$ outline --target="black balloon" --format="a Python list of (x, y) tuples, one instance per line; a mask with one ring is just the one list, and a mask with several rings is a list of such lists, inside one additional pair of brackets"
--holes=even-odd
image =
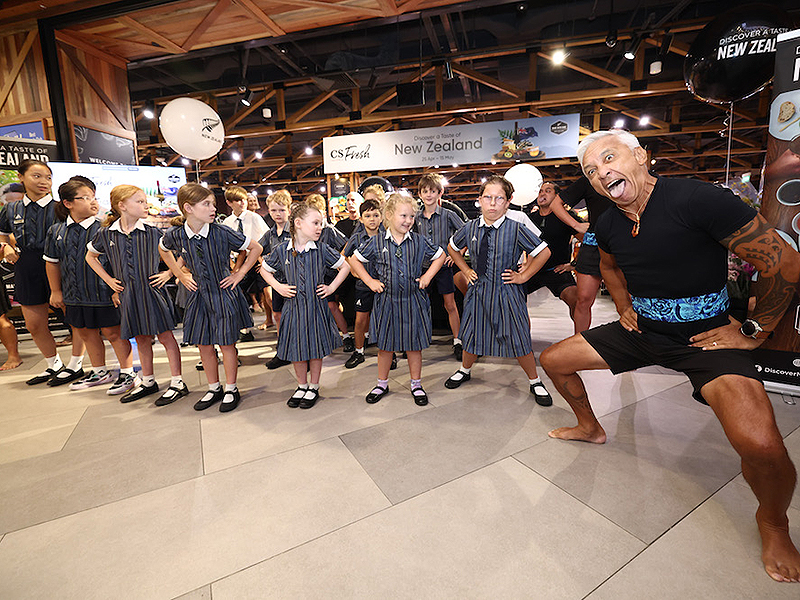
[(359, 193), (363, 194), (365, 189), (373, 185), (379, 185), (383, 188), (385, 192), (392, 192), (394, 189), (392, 185), (386, 178), (378, 176), (372, 176), (365, 179), (360, 185), (358, 189)]
[(792, 20), (785, 11), (768, 4), (750, 4), (727, 11), (706, 26), (698, 35), (685, 58), (684, 65), (684, 79), (689, 90), (700, 99), (712, 103), (727, 104), (749, 97), (764, 88), (772, 79), (774, 71), (775, 49), (775, 40), (779, 32), (791, 29)]

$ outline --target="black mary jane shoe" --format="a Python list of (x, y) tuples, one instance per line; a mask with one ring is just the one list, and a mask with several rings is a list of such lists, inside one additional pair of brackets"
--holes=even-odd
[(224, 413), (232, 411), (237, 408), (241, 400), (241, 396), (238, 388), (232, 391), (226, 391), (224, 395), (226, 396), (231, 395), (234, 400), (226, 402), (224, 399), (219, 408), (219, 412)]
[(76, 370), (72, 370), (68, 368), (64, 368), (51, 377), (47, 382), (47, 386), (54, 387), (68, 384), (81, 378), (85, 375), (84, 370), (80, 368)]
[(459, 387), (464, 383), (471, 379), (471, 374), (460, 370), (458, 370), (455, 374), (446, 380), (444, 385), (448, 389), (455, 389)]
[[(304, 409), (309, 409), (313, 407), (316, 403), (319, 398), (320, 394), (318, 389), (313, 389), (309, 388), (306, 392), (306, 394), (300, 402), (299, 404), (299, 408)], [(311, 397), (307, 396), (311, 393)]]
[(44, 373), (36, 376), (26, 381), (26, 385), (36, 385), (50, 381), (53, 377), (65, 367), (63, 367), (57, 371), (51, 368), (47, 368)]
[(420, 387), (412, 390), (412, 396), (414, 399), (416, 405), (420, 406), (424, 406), (428, 404), (428, 397), (424, 390)]
[(220, 387), (220, 389), (214, 392), (210, 392), (213, 394), (209, 400), (198, 400), (194, 405), (194, 410), (199, 411), (205, 410), (218, 402), (222, 400), (225, 393), (224, 388)]
[[(291, 408), (297, 408), (302, 400), (307, 389), (303, 389), (298, 387), (290, 398), (287, 402), (287, 406)], [(297, 396), (298, 392), (302, 392), (302, 395)]]
[(180, 387), (170, 386), (168, 388), (155, 402), (155, 406), (166, 406), (189, 394), (189, 390), (184, 382), (182, 382)]
[(389, 391), (388, 386), (383, 389), (377, 386), (366, 396), (366, 402), (369, 404), (373, 404), (379, 402)]
[(155, 393), (159, 391), (159, 385), (154, 381), (150, 386), (146, 385), (140, 384), (124, 395), (120, 399), (120, 403), (129, 403), (138, 400)]

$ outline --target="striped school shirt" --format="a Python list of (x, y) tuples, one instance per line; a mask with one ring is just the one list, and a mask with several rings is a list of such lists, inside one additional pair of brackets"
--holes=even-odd
[(414, 227), (414, 231), (422, 235), (427, 239), (435, 246), (445, 248), (452, 235), (464, 225), (464, 221), (454, 212), (438, 205), (430, 218), (426, 217), (423, 211), (419, 212), (416, 217)]
[[(347, 242), (341, 253), (346, 257), (352, 257), (357, 249), (372, 237), (368, 235), (367, 231), (362, 226), (361, 230), (355, 230)], [(365, 266), (370, 276), (377, 279), (378, 277), (374, 267), (373, 263), (366, 263)], [(365, 291), (370, 289), (361, 279), (356, 279), (355, 288)], [(374, 235), (381, 235), (384, 233), (380, 230)]]
[(109, 274), (122, 282), (124, 288), (120, 295), (121, 336), (126, 339), (138, 336), (153, 335), (172, 330), (176, 324), (174, 304), (164, 288), (157, 289), (150, 284), (150, 277), (159, 273), (160, 257), (158, 251), (158, 246), (162, 236), (162, 229), (145, 224), (143, 220), (137, 221), (133, 229), (127, 234), (121, 229), (121, 220), (116, 220), (111, 226), (100, 228), (87, 246), (88, 251), (105, 257), (110, 265)]
[(376, 320), (377, 342), (379, 349), (387, 351), (416, 351), (429, 347), (431, 340), (431, 322), (429, 295), (419, 288), (418, 278), (425, 272), (423, 265), (439, 257), (444, 251), (416, 232), (407, 232), (398, 245), (389, 230), (383, 235), (376, 235), (368, 239), (354, 252), (354, 256), (363, 263), (370, 263), (377, 274), (377, 279), (385, 285), (383, 293), (376, 293), (372, 315)]
[[(63, 299), (66, 305), (97, 307), (114, 305), (111, 298), (113, 292), (106, 284), (91, 268), (85, 260), (87, 246), (101, 228), (101, 223), (93, 216), (77, 223), (70, 217), (63, 223), (56, 223), (48, 230), (43, 256), (45, 261), (59, 266)], [(106, 270), (110, 267), (108, 262), (104, 257), (101, 262)]]
[(166, 232), (160, 242), (160, 247), (182, 257), (192, 274), (199, 289), (189, 292), (184, 317), (184, 342), (192, 344), (205, 345), (217, 344), (224, 345), (236, 344), (240, 330), (253, 325), (245, 297), (238, 285), (232, 289), (222, 289), (219, 282), (231, 274), (229, 252), (246, 250), (251, 239), (219, 223), (203, 224), (200, 231), (195, 233), (186, 225), (173, 227)]
[(304, 247), (296, 250), (291, 240), (285, 244), (280, 244), (269, 256), (265, 265), (266, 270), (285, 279), (288, 285), (296, 286), (296, 295), (286, 299), (281, 312), (281, 325), (278, 338), (277, 355), (292, 362), (323, 358), (341, 345), (341, 338), (327, 305), (328, 299), (317, 295), (317, 286), (323, 283), (326, 269), (340, 269), (345, 261), (344, 257), (326, 243), (309, 241)]
[(14, 235), (19, 252), (35, 252), (41, 255), (44, 248), (48, 230), (58, 221), (55, 215), (55, 207), (56, 203), (50, 194), (35, 202), (24, 196), (22, 200), (17, 200), (6, 204), (0, 214), (0, 235)]
[(450, 246), (458, 252), (467, 247), (472, 258), (472, 265), (475, 269), (480, 246), (484, 237), (488, 236), (488, 259), (486, 272), (479, 275), (478, 280), (469, 286), (465, 299), (459, 335), (463, 342), (465, 351), (473, 354), (506, 357), (516, 357), (528, 355), (532, 349), (524, 285), (504, 284), (501, 274), (508, 269), (516, 269), (519, 257), (524, 251), (533, 257), (546, 248), (546, 244), (529, 229), (516, 221), (504, 216), (490, 225), (481, 217), (467, 222), (450, 240)]

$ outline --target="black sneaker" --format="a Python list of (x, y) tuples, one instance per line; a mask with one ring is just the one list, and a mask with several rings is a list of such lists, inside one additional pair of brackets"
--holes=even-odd
[(460, 362), (462, 361), (463, 353), (463, 347), (461, 343), (457, 343), (453, 345), (453, 353), (456, 359)]
[(126, 394), (120, 398), (120, 403), (127, 403), (135, 401), (155, 393), (160, 389), (156, 381), (149, 385), (139, 384)]
[(354, 340), (352, 336), (348, 336), (343, 339), (343, 353), (351, 353), (355, 351), (355, 345)]
[(279, 368), (283, 366), (291, 364), (291, 361), (287, 361), (280, 358), (276, 354), (271, 360), (266, 363), (266, 367), (271, 370)]
[(249, 330), (241, 333), (240, 334), (238, 341), (241, 342), (250, 342), (255, 341), (255, 339), (254, 334), (250, 331)]
[(345, 368), (350, 369), (354, 368), (365, 361), (365, 357), (364, 354), (353, 350), (352, 354), (345, 364)]

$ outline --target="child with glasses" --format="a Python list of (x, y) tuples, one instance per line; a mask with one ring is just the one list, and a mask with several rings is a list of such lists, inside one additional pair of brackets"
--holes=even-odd
[[(481, 185), (479, 197), (481, 216), (466, 223), (450, 240), (448, 251), (454, 262), (464, 274), (469, 285), (465, 298), (459, 337), (464, 341), (462, 367), (444, 383), (448, 389), (454, 389), (471, 379), (471, 368), (479, 355), (486, 356), (515, 357), (529, 378), (530, 390), (539, 405), (550, 406), (553, 400), (538, 376), (531, 341), (524, 283), (546, 263), (550, 255), (547, 245), (529, 229), (506, 216), (514, 190), (513, 185), (503, 177), (492, 176)], [(528, 258), (522, 271), (518, 270), (518, 260), (523, 253), (528, 253)], [(460, 251), (468, 249), (472, 265), (468, 266)]]
[[(240, 404), (241, 396), (237, 387), (238, 357), (236, 346), (240, 330), (253, 325), (246, 300), (238, 284), (255, 263), (263, 249), (259, 244), (239, 232), (215, 222), (216, 206), (214, 194), (200, 184), (189, 183), (179, 188), (177, 200), (185, 219), (184, 225), (174, 227), (167, 231), (159, 244), (160, 255), (172, 272), (189, 291), (184, 318), (184, 341), (199, 346), (201, 358), (208, 383), (208, 392), (193, 406), (196, 411), (204, 410), (221, 401), (219, 412), (230, 412)], [(229, 253), (246, 250), (248, 254), (243, 266), (235, 273), (231, 274)], [(220, 385), (218, 364), (214, 345), (220, 345), (226, 379), (225, 389)], [(180, 267), (173, 253), (177, 253), (183, 260), (187, 269)]]
[[(326, 301), (349, 274), (350, 268), (339, 252), (319, 240), (326, 225), (322, 213), (309, 203), (297, 203), (292, 209), (289, 221), (291, 240), (277, 245), (262, 267), (262, 276), (285, 300), (278, 340), (277, 354), (292, 362), (299, 386), (286, 403), (290, 408), (312, 409), (319, 397), (319, 385), (323, 359), (342, 343)], [(329, 284), (325, 284), (325, 269), (335, 269), (339, 272)]]
[[(388, 392), (388, 378), (394, 352), (406, 352), (410, 371), (412, 397), (417, 405), (422, 406), (428, 404), (428, 397), (421, 384), (421, 351), (431, 344), (431, 310), (429, 297), (424, 291), (445, 262), (445, 252), (422, 236), (411, 231), (417, 211), (416, 201), (409, 194), (393, 193), (387, 197), (384, 207), (385, 234), (379, 233), (370, 238), (354, 253), (353, 270), (364, 283), (375, 293), (373, 316), (378, 348), (378, 383), (366, 397), (366, 402), (371, 404), (380, 401)], [(372, 277), (365, 266), (367, 262), (378, 277)], [(422, 267), (429, 262), (430, 266), (426, 270)]]
[(154, 375), (153, 339), (156, 335), (165, 349), (171, 373), (170, 385), (155, 402), (156, 407), (167, 405), (190, 393), (183, 380), (180, 349), (172, 331), (175, 326), (175, 307), (163, 286), (172, 277), (169, 271), (159, 272), (159, 243), (163, 234), (159, 228), (145, 223), (148, 213), (148, 203), (144, 190), (132, 185), (117, 185), (110, 192), (111, 210), (103, 225), (86, 248), (85, 259), (89, 265), (118, 296), (121, 319), (121, 333), (124, 339), (135, 338), (141, 366), (141, 375), (134, 380), (133, 370), (121, 369), (120, 377), (111, 390), (131, 390), (119, 399), (123, 403), (133, 402), (160, 391)]
[[(48, 232), (43, 255), (50, 289), (50, 304), (63, 310), (65, 322), (72, 327), (73, 333), (83, 340), (93, 368), (82, 377), (71, 376), (70, 390), (82, 390), (113, 382), (115, 378), (106, 365), (106, 350), (101, 334), (110, 342), (119, 362), (121, 373), (127, 370), (132, 373), (132, 354), (130, 341), (121, 336), (120, 327), (119, 298), (84, 261), (86, 247), (102, 226), (97, 219), (99, 208), (93, 189), (80, 180), (70, 179), (59, 187), (58, 192), (60, 199), (55, 208), (57, 216), (65, 221), (53, 225)], [(109, 393), (120, 393), (119, 386), (114, 385)], [(58, 374), (49, 384), (59, 382)]]

